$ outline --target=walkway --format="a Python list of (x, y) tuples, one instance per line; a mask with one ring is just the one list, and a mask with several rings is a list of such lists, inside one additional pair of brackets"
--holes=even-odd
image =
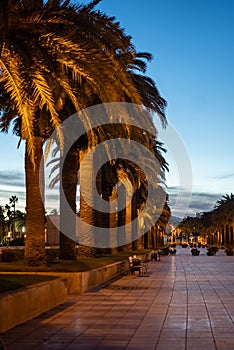
[(178, 255), (164, 257), (160, 262), (150, 262), (149, 276), (140, 277), (126, 276), (104, 287), (82, 295), (73, 295), (69, 296), (66, 304), (4, 334), (3, 337), (7, 345), (7, 350), (30, 350), (58, 349), (75, 350), (116, 350), (121, 349), (138, 350), (209, 350), (234, 349), (234, 257), (226, 257), (222, 251), (215, 256), (206, 256), (205, 251), (199, 256), (192, 256), (187, 248), (178, 247)]

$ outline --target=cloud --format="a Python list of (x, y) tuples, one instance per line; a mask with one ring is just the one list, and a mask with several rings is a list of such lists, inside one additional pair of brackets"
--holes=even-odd
[[(182, 218), (188, 215), (194, 216), (197, 213), (205, 212), (209, 211), (213, 209), (217, 201), (221, 198), (223, 194), (221, 193), (199, 192), (200, 191), (195, 192), (191, 192), (185, 189), (174, 186), (175, 187), (168, 187), (167, 191), (169, 195), (169, 204), (171, 208), (172, 215), (177, 216)], [(177, 202), (178, 193), (180, 197), (179, 205)], [(189, 196), (190, 198), (189, 203), (188, 200)]]
[(221, 198), (222, 194), (212, 193), (214, 194), (202, 192), (196, 192), (192, 194), (191, 202), (189, 207), (199, 212), (209, 211), (213, 209), (217, 201)]
[[(225, 193), (214, 193), (202, 191), (195, 191), (191, 193), (188, 189), (177, 186), (173, 186), (166, 188), (169, 195), (169, 204), (173, 215), (182, 218), (188, 215), (192, 216), (199, 212), (200, 213), (209, 211), (213, 209), (216, 203)], [(0, 170), (0, 205), (4, 205), (8, 203), (11, 196), (16, 195), (19, 199), (17, 205), (19, 210), (25, 210), (25, 200), (26, 196), (25, 191), (25, 181), (24, 172)], [(58, 190), (46, 190), (46, 210), (57, 208), (59, 205), (59, 198)], [(234, 176), (234, 174), (227, 174), (222, 176), (227, 178)], [(79, 201), (79, 193), (77, 196), (77, 206)], [(177, 199), (179, 194), (180, 200), (178, 201)]]
[(219, 179), (220, 180), (234, 178), (234, 173), (228, 173), (230, 174), (225, 174), (214, 177), (212, 178), (216, 179)]
[(9, 186), (20, 187), (24, 187), (25, 185), (24, 173), (23, 172), (15, 171), (11, 171), (1, 170), (0, 173), (0, 186)]

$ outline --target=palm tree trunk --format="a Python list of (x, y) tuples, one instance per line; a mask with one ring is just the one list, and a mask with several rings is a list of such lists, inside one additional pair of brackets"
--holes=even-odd
[(77, 178), (79, 166), (79, 153), (76, 146), (73, 146), (67, 153), (61, 170), (60, 193), (60, 238), (59, 236), (60, 244), (60, 258), (64, 260), (77, 260), (76, 241), (76, 197), (78, 178)]
[[(124, 207), (122, 210), (118, 211), (117, 222), (117, 233), (118, 251), (123, 251), (124, 249), (124, 245), (126, 245), (126, 234), (125, 230), (126, 218), (126, 190), (124, 186), (122, 184), (121, 186), (123, 191), (125, 195), (125, 202), (123, 206)], [(123, 204), (124, 196), (122, 196), (121, 200), (121, 204)], [(119, 202), (119, 198), (118, 196), (118, 200)]]
[[(87, 255), (92, 256), (101, 254), (110, 250), (105, 249), (109, 247), (110, 239), (109, 229), (110, 223), (110, 217), (108, 213), (94, 209), (97, 199), (93, 192), (93, 185), (95, 183), (100, 196), (108, 202), (109, 200), (109, 191), (106, 192), (106, 188), (107, 182), (103, 185), (103, 167), (98, 173), (96, 178), (94, 174), (99, 166), (98, 157), (94, 162), (94, 155), (90, 157), (89, 162), (82, 162), (86, 152), (80, 151), (80, 157), (81, 163), (80, 170), (80, 208), (81, 230), (82, 241), (86, 249)], [(86, 198), (82, 195), (86, 192)], [(96, 155), (97, 158), (100, 154)]]
[[(93, 194), (91, 189), (91, 185), (94, 181), (93, 176), (93, 163), (91, 162), (82, 163), (83, 158), (84, 158), (87, 152), (80, 150), (80, 209), (80, 220), (85, 224), (83, 225), (81, 224), (79, 235), (80, 235), (82, 244), (85, 248), (86, 255), (91, 256), (95, 255), (97, 250), (95, 247), (95, 237), (94, 226), (95, 220), (94, 205), (94, 201)], [(88, 203), (85, 199), (83, 195), (83, 189), (90, 189), (88, 196)]]
[(25, 254), (25, 261), (28, 265), (39, 266), (45, 264), (45, 222), (44, 199), (44, 180), (43, 167), (40, 169), (40, 164), (43, 157), (42, 145), (43, 146), (42, 138), (38, 137), (34, 137), (34, 149), (35, 153), (34, 164), (30, 158), (28, 145), (28, 141), (26, 141), (25, 158), (26, 189), (26, 231)]
[[(111, 182), (110, 164), (106, 164), (102, 166), (101, 171), (100, 170), (101, 175), (97, 181), (97, 188), (99, 185), (99, 188), (102, 198), (106, 202), (108, 209), (104, 209), (103, 212), (95, 211), (95, 223), (97, 223), (98, 227), (104, 227), (106, 232), (104, 241), (103, 245), (109, 248), (102, 251), (107, 254), (111, 254), (112, 251), (111, 248), (117, 245), (116, 238), (113, 232), (116, 226), (115, 217), (116, 217), (115, 213), (110, 213), (111, 205), (111, 201), (113, 189)], [(112, 238), (111, 235), (111, 226), (112, 228)], [(98, 184), (98, 180), (101, 182)], [(113, 198), (114, 201), (114, 195)]]
[(138, 223), (136, 219), (138, 215), (137, 208), (137, 200), (136, 191), (133, 195), (132, 200), (132, 219), (132, 248), (133, 250), (137, 250), (139, 248), (138, 245), (139, 244), (138, 239)]

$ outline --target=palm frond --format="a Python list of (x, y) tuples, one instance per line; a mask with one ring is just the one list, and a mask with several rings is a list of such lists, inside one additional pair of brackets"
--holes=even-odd
[[(35, 115), (34, 116), (35, 111), (34, 106), (26, 91), (27, 91), (27, 83), (22, 76), (16, 56), (14, 57), (10, 56), (10, 52), (5, 50), (2, 58), (0, 58), (0, 66), (2, 69), (0, 81), (4, 83), (5, 88), (7, 92), (10, 96), (13, 103), (16, 107), (16, 109), (21, 117), (21, 134), (23, 138), (27, 138), (29, 142), (28, 147), (30, 153), (34, 156), (33, 137), (33, 122)], [(3, 57), (5, 60), (4, 62)]]
[(92, 1), (88, 4), (85, 6), (84, 5), (83, 11), (88, 11), (86, 12), (93, 10), (94, 7), (102, 1), (100, 0), (94, 0)]
[(32, 79), (33, 83), (33, 95), (36, 105), (38, 104), (39, 108), (39, 109), (43, 109), (44, 105), (45, 106), (47, 111), (50, 113), (52, 126), (56, 131), (61, 148), (63, 148), (63, 136), (61, 130), (59, 118), (59, 116), (55, 108), (55, 103), (53, 95), (51, 89), (41, 71), (36, 71), (33, 75)]

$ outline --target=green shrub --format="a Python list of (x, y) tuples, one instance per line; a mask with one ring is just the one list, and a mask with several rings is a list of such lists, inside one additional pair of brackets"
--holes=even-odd
[(215, 255), (218, 251), (218, 247), (216, 246), (211, 246), (207, 248), (207, 255), (211, 255), (209, 256)]
[(215, 254), (218, 252), (218, 247), (216, 246), (211, 246), (210, 248), (213, 250)]
[(226, 255), (229, 256), (233, 256), (234, 254), (233, 248), (231, 247), (227, 247), (225, 250)]
[(200, 254), (200, 250), (199, 250), (196, 248), (192, 248), (191, 250), (191, 254), (194, 256), (196, 256)]

